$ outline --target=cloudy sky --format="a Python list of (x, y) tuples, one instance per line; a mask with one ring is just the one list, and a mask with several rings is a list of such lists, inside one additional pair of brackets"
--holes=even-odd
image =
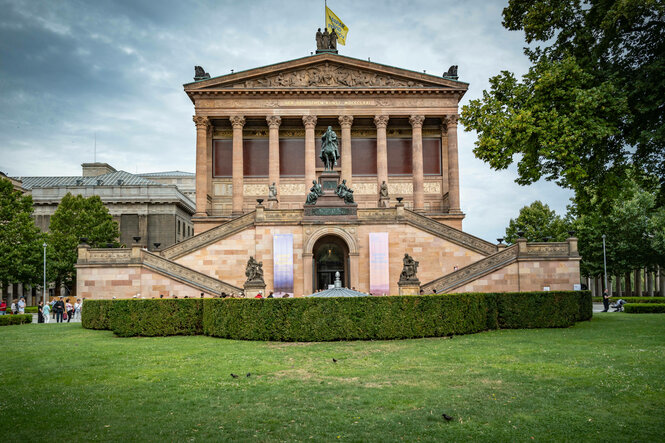
[[(132, 0), (121, 1), (29, 0), (0, 0), (0, 170), (11, 176), (48, 175), (80, 175), (80, 163), (93, 160), (93, 147), (96, 136), (97, 159), (129, 172), (150, 172), (176, 170), (195, 171), (195, 129), (191, 119), (194, 110), (181, 85), (192, 80), (194, 65), (201, 65), (214, 76), (305, 56), (315, 49), (314, 32), (324, 24), (323, 0), (242, 1)], [(340, 46), (340, 54), (440, 75), (452, 64), (458, 64), (460, 79), (471, 84), (462, 104), (480, 96), (488, 86), (488, 78), (506, 69), (522, 75), (528, 67), (522, 33), (506, 31), (501, 25), (501, 12), (507, 0), (439, 1), (395, 0), (329, 0), (329, 7), (350, 27), (346, 46)], [(516, 216), (520, 208), (539, 198), (561, 214), (572, 194), (546, 181), (526, 188), (515, 185), (515, 169), (497, 172), (472, 156), (475, 134), (459, 131), (462, 209), (467, 213), (463, 229), (491, 241), (502, 235), (510, 218)]]

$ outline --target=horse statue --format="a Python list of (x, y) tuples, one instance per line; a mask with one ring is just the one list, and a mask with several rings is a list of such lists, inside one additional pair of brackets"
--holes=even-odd
[(330, 125), (322, 137), (322, 141), (320, 158), (323, 162), (326, 171), (332, 171), (333, 167), (337, 165), (337, 161), (340, 156), (338, 148), (337, 136)]

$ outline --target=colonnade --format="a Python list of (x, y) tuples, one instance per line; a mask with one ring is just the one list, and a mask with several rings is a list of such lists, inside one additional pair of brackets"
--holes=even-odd
[[(212, 156), (211, 150), (212, 126), (208, 117), (195, 115), (193, 119), (197, 130), (196, 178), (196, 216), (204, 216), (208, 214)], [(449, 213), (460, 213), (457, 131), (458, 114), (439, 116), (442, 120), (441, 131), (447, 137), (448, 193)], [(232, 135), (232, 215), (241, 215), (243, 208), (243, 129), (246, 121), (243, 115), (233, 115), (228, 117), (233, 128)], [(412, 128), (412, 170), (414, 211), (424, 211), (424, 185), (422, 129), (426, 115), (412, 115), (408, 117)], [(383, 182), (390, 183), (388, 175), (387, 128), (391, 116), (383, 114), (374, 116), (373, 120), (376, 127), (377, 155), (376, 159), (377, 183), (379, 187)], [(317, 115), (303, 115), (302, 119), (305, 130), (305, 173), (304, 182), (307, 188), (316, 177), (315, 131), (317, 120)], [(354, 118), (352, 115), (342, 115), (338, 117), (341, 128), (341, 176), (352, 186), (352, 145), (351, 130)], [(269, 130), (269, 182), (278, 185), (280, 180), (279, 151), (279, 128), (281, 124), (281, 116), (269, 115), (266, 119)]]

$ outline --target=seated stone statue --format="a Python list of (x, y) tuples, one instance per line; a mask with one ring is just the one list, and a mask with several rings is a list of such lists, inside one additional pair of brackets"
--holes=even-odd
[(263, 282), (263, 275), (262, 262), (257, 262), (251, 255), (247, 263), (246, 268), (245, 274), (247, 278), (247, 282)]
[(403, 260), (403, 269), (400, 275), (400, 281), (404, 282), (405, 281), (417, 281), (417, 269), (419, 265), (419, 262), (414, 260), (411, 256), (405, 253)]
[(314, 180), (312, 181), (313, 185), (311, 189), (310, 187), (310, 192), (307, 197), (306, 202), (306, 204), (311, 205), (315, 205), (319, 197), (323, 194), (322, 190), (321, 185)]
[(346, 204), (353, 204), (354, 202), (353, 194), (353, 190), (346, 186), (346, 179), (344, 179), (337, 187), (336, 191), (336, 195), (343, 199)]

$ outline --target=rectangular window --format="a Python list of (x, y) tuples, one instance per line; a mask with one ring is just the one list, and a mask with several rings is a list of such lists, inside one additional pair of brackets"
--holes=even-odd
[(243, 171), (244, 177), (268, 177), (269, 169), (269, 144), (268, 139), (243, 139)]
[(232, 177), (232, 140), (228, 139), (224, 140), (213, 140), (213, 177)]
[(410, 175), (412, 172), (412, 140), (407, 138), (389, 138), (387, 141), (388, 175)]
[(358, 139), (354, 138), (352, 141), (352, 171), (353, 175), (363, 176), (372, 176), (377, 174), (376, 155), (376, 139)]
[(297, 139), (289, 138), (287, 139), (280, 139), (279, 144), (280, 177), (304, 177), (305, 173), (305, 158), (304, 154), (305, 150), (304, 138)]
[(423, 169), (424, 175), (442, 175), (441, 143), (441, 138), (423, 138)]

